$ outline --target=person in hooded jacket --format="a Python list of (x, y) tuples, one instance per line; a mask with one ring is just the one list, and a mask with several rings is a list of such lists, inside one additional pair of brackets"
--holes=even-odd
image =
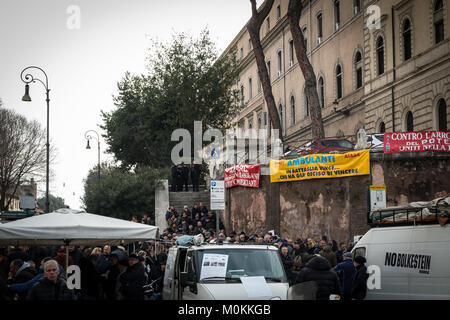
[(340, 289), (338, 276), (335, 272), (330, 270), (331, 268), (329, 263), (327, 259), (323, 257), (319, 256), (315, 256), (301, 269), (297, 275), (295, 282), (296, 284), (299, 283), (311, 281), (315, 281), (317, 284), (316, 300), (329, 300), (330, 295), (333, 294), (340, 295)]
[(344, 300), (351, 300), (351, 296), (352, 284), (356, 271), (356, 270), (353, 264), (352, 258), (352, 254), (349, 252), (345, 252), (343, 255), (343, 261), (334, 267), (333, 269), (338, 275), (340, 281), (341, 291), (341, 295)]
[[(16, 259), (11, 262), (10, 267), (10, 277), (7, 282), (8, 285), (24, 283), (34, 278), (34, 273), (32, 272), (29, 264), (20, 259)], [(27, 292), (23, 292), (17, 293), (18, 300), (23, 300), (26, 298)]]
[(354, 258), (353, 263), (356, 269), (356, 273), (352, 283), (351, 295), (352, 299), (361, 300), (365, 298), (367, 290), (367, 280), (369, 276), (367, 273), (367, 269), (365, 265), (366, 260), (363, 256), (358, 256)]

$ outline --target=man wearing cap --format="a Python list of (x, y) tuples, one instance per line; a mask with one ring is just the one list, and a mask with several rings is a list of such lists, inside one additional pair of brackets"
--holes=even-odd
[(126, 271), (119, 276), (120, 282), (121, 282), (123, 299), (126, 300), (144, 300), (144, 292), (143, 287), (145, 284), (145, 269), (143, 265), (140, 261), (139, 257), (136, 253), (132, 253), (128, 258), (128, 266)]
[(352, 284), (356, 271), (356, 270), (353, 264), (352, 258), (352, 254), (350, 252), (346, 252), (342, 254), (343, 262), (336, 265), (333, 269), (338, 275), (340, 283), (341, 293), (342, 299), (347, 300), (351, 300), (351, 296)]
[(367, 270), (366, 265), (365, 267), (366, 260), (363, 256), (358, 256), (354, 258), (353, 263), (356, 269), (355, 277), (352, 283), (352, 288), (351, 293), (352, 299), (361, 300), (365, 298), (367, 290), (367, 281), (368, 277)]

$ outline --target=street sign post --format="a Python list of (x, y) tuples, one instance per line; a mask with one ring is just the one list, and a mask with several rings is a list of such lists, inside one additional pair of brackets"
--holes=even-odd
[(211, 184), (210, 201), (211, 210), (225, 210), (225, 185), (223, 180), (211, 180)]

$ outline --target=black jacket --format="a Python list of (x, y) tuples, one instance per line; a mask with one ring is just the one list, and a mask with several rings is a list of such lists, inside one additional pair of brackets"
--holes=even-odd
[(145, 284), (145, 267), (139, 262), (134, 265), (130, 267), (128, 267), (126, 271), (122, 274), (119, 277), (122, 287), (122, 293), (124, 300), (144, 300), (144, 292), (143, 287)]
[(329, 263), (327, 259), (320, 257), (316, 256), (309, 261), (306, 265), (297, 275), (295, 283), (300, 283), (310, 281), (316, 281), (318, 289), (317, 288), (316, 299), (319, 300), (329, 300), (330, 294), (335, 294), (340, 295), (340, 290), (338, 277), (335, 272), (330, 270), (331, 268)]
[(280, 254), (280, 255), (286, 275), (288, 279), (289, 284), (291, 284), (294, 282), (295, 278), (294, 279), (294, 274), (292, 271), (293, 265), (293, 261), (292, 257), (288, 255), (286, 256), (285, 256), (282, 254)]
[[(35, 275), (32, 268), (28, 267), (26, 267), (17, 274), (16, 275), (12, 280), (8, 280), (8, 284), (19, 284), (27, 282), (35, 277)], [(17, 293), (17, 295), (19, 300), (24, 300), (26, 297), (27, 293), (26, 291), (24, 292)]]
[(365, 265), (361, 265), (356, 268), (356, 273), (352, 283), (352, 289), (351, 294), (353, 299), (356, 299), (361, 300), (365, 298), (367, 289), (367, 280), (368, 278), (367, 269)]
[(41, 300), (74, 300), (75, 298), (74, 292), (68, 288), (66, 282), (62, 279), (60, 277), (56, 283), (51, 282), (51, 281), (44, 277), (31, 288), (26, 298), (28, 300), (36, 301)]

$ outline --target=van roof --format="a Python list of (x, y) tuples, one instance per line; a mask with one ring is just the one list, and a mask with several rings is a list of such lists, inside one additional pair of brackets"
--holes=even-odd
[(395, 226), (387, 228), (372, 228), (359, 240), (355, 247), (362, 246), (366, 244), (384, 244), (403, 243), (408, 242), (412, 243), (427, 242), (450, 242), (450, 226), (447, 225), (442, 227), (438, 224), (426, 225)]

